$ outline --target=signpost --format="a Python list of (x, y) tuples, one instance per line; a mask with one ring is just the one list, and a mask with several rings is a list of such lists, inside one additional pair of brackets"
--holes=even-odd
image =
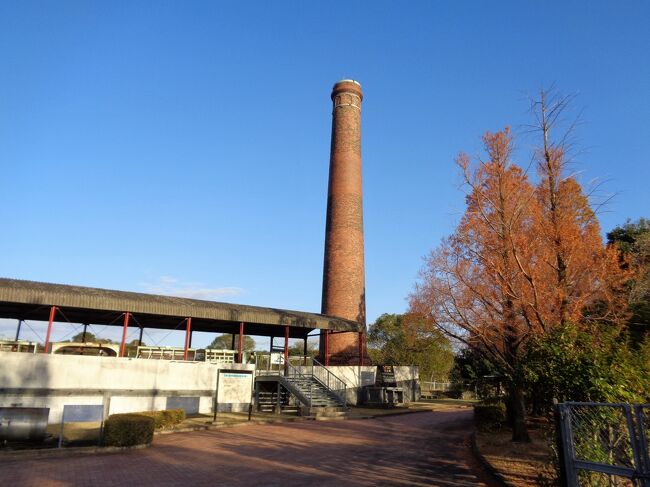
[(250, 405), (251, 401), (254, 379), (254, 371), (250, 370), (224, 369), (218, 371), (214, 410), (214, 419), (216, 422), (217, 413), (219, 409), (219, 405)]

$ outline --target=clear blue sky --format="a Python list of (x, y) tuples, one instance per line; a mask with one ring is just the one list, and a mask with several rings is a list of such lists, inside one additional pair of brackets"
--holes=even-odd
[[(604, 233), (628, 218), (650, 217), (650, 61), (650, 3), (644, 1), (522, 2), (372, 2), (26, 1), (0, 1), (0, 276), (126, 290), (189, 295), (211, 299), (319, 312), (331, 116), (330, 89), (339, 78), (359, 79), (364, 89), (363, 128), (364, 195), (368, 321), (384, 312), (402, 312), (424, 255), (455, 227), (464, 206), (453, 158), (460, 151), (479, 152), (481, 133), (511, 125), (516, 131), (528, 120), (526, 96), (554, 83), (563, 93), (578, 93), (575, 110), (583, 110), (584, 123), (578, 131), (582, 180), (605, 179), (604, 192), (618, 194), (600, 217)], [(528, 164), (527, 140), (520, 141), (519, 161)], [(13, 325), (3, 324), (0, 334), (10, 335)]]

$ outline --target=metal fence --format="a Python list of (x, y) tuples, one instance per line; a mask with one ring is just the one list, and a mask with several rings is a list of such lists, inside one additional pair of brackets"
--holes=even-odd
[(421, 390), (424, 392), (446, 392), (451, 390), (453, 386), (452, 382), (430, 381), (431, 382), (425, 381), (421, 381)]
[(600, 487), (616, 487), (621, 486), (650, 487), (650, 460), (647, 447), (650, 443), (650, 405), (642, 405), (568, 402), (557, 405), (557, 416), (563, 480), (565, 485), (569, 487), (587, 486)]

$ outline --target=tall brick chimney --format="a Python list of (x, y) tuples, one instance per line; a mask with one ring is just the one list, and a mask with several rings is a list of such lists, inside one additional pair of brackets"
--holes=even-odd
[[(335, 84), (332, 91), (333, 111), (328, 195), (322, 296), (322, 313), (359, 322), (365, 325), (366, 318), (362, 191), (361, 143), (361, 105), (363, 97), (360, 83), (346, 79)], [(320, 346), (321, 358), (329, 351), (329, 364), (356, 364), (359, 360), (359, 333), (331, 333), (327, 339), (322, 335)]]

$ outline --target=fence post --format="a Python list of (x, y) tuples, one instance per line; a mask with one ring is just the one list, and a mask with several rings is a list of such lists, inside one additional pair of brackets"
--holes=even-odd
[(643, 405), (636, 405), (634, 409), (635, 409), (638, 440), (639, 456), (642, 462), (639, 468), (642, 468), (642, 473), (649, 477), (645, 480), (642, 480), (642, 487), (650, 486), (650, 452), (648, 448), (647, 438), (645, 430), (644, 421)]
[(560, 404), (555, 403), (553, 407), (556, 444), (559, 468), (560, 482), (561, 487), (568, 487), (564, 447), (562, 435), (561, 416)]
[[(643, 433), (643, 419), (641, 416), (637, 417), (638, 421), (635, 427), (631, 405), (625, 403), (622, 407), (626, 417), (631, 446), (632, 447), (636, 473), (648, 473), (643, 471), (645, 470), (647, 455), (644, 456), (642, 441), (641, 436)], [(643, 479), (641, 479), (640, 484), (643, 487), (650, 484)]]
[(570, 406), (564, 403), (554, 405), (554, 412), (558, 453), (558, 458), (560, 470), (560, 485), (563, 487), (579, 487), (577, 472), (574, 466), (573, 441), (570, 420)]

